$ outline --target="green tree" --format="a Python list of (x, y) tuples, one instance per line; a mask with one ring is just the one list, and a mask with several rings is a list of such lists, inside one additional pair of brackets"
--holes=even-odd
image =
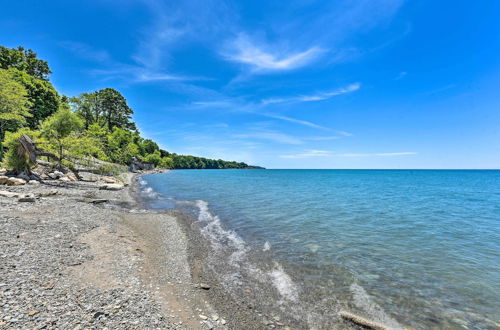
[(110, 88), (106, 88), (92, 93), (84, 93), (76, 97), (71, 99), (71, 104), (76, 113), (78, 113), (85, 121), (85, 126), (86, 128), (95, 123), (107, 126), (110, 131), (116, 127), (129, 130), (136, 130), (135, 124), (131, 119), (133, 111), (128, 105), (126, 99), (117, 90)]
[(36, 129), (41, 121), (42, 121), (57, 111), (61, 102), (61, 98), (51, 83), (48, 81), (36, 78), (30, 75), (24, 71), (20, 71), (16, 69), (11, 69), (14, 79), (23, 85), (27, 91), (27, 97), (30, 102), (30, 112), (32, 115), (28, 120), (27, 124), (32, 129)]
[(88, 129), (90, 126), (95, 124), (103, 126), (103, 121), (100, 121), (102, 112), (99, 96), (97, 92), (91, 93), (81, 93), (78, 97), (74, 97), (70, 99), (70, 103), (75, 112), (79, 115), (84, 119), (84, 123), (85, 129)]
[(41, 129), (42, 137), (46, 138), (48, 143), (48, 149), (56, 153), (59, 159), (59, 165), (61, 166), (63, 161), (67, 158), (69, 150), (76, 144), (78, 144), (78, 140), (75, 140), (74, 135), (82, 130), (83, 124), (82, 119), (72, 112), (67, 105), (63, 104), (57, 112), (45, 120), (41, 125)]
[(174, 168), (174, 162), (172, 158), (168, 157), (162, 157), (158, 165), (161, 168), (170, 169)]
[[(27, 91), (21, 84), (12, 79), (12, 74), (11, 70), (0, 69), (0, 141), (4, 139), (5, 131), (8, 127), (13, 128), (26, 124), (26, 118), (31, 116), (29, 112), (29, 108), (30, 104), (27, 98)], [(3, 156), (3, 144), (0, 142), (0, 160)]]
[(155, 152), (145, 155), (147, 156), (141, 157), (141, 160), (146, 163), (153, 164), (156, 166), (158, 166), (162, 159), (159, 150), (156, 150)]
[(135, 141), (138, 139), (138, 135), (134, 132), (119, 128), (115, 128), (112, 133), (108, 135), (108, 139), (107, 143), (108, 147), (108, 156), (111, 161), (121, 164), (130, 164), (132, 157), (139, 157), (139, 148)]
[(98, 92), (104, 117), (109, 129), (112, 130), (115, 126), (123, 129), (136, 130), (135, 122), (134, 124), (131, 120), (131, 118), (133, 111), (128, 105), (125, 98), (117, 90), (110, 88), (106, 88), (99, 91)]
[(20, 46), (15, 49), (8, 48), (0, 45), (0, 68), (5, 69), (14, 68), (19, 70), (24, 71), (30, 75), (38, 79), (44, 80), (48, 80), (48, 76), (52, 73), (46, 61), (37, 58), (37, 54), (33, 50), (24, 48)]
[(21, 135), (26, 134), (36, 141), (39, 135), (39, 132), (35, 132), (30, 130), (26, 128), (22, 128), (16, 132), (6, 132), (5, 137), (4, 143), (7, 148), (2, 164), (5, 168), (13, 170), (19, 173), (25, 171), (29, 170), (33, 165), (30, 161), (29, 155), (18, 153)]

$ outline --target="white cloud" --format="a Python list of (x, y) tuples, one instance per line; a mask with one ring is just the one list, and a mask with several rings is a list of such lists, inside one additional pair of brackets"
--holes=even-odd
[(330, 157), (333, 155), (331, 151), (323, 150), (317, 150), (313, 149), (311, 150), (306, 150), (306, 151), (302, 153), (292, 154), (280, 155), (281, 158), (298, 159), (302, 158), (319, 157)]
[(349, 93), (354, 92), (360, 89), (361, 84), (357, 82), (341, 88), (327, 92), (323, 92), (315, 94), (309, 95), (302, 95), (293, 97), (283, 98), (271, 98), (262, 100), (261, 103), (264, 105), (282, 103), (307, 102), (325, 100), (336, 96), (341, 95)]
[(418, 153), (414, 152), (403, 152), (381, 153), (351, 153), (337, 154), (327, 150), (306, 150), (302, 153), (292, 154), (280, 155), (281, 158), (287, 158), (294, 159), (316, 157), (390, 157), (397, 156), (414, 155)]
[(281, 120), (291, 122), (310, 127), (325, 130), (329, 130), (329, 128), (310, 122), (309, 121), (301, 120), (285, 116), (272, 114), (261, 114), (266, 117), (267, 117)]
[(262, 140), (266, 140), (274, 142), (283, 144), (287, 144), (298, 145), (303, 143), (303, 141), (295, 137), (282, 133), (274, 131), (256, 131), (248, 134), (236, 134), (231, 137), (235, 138), (249, 140), (255, 139)]
[(354, 153), (336, 154), (336, 156), (343, 157), (387, 157), (398, 156), (413, 155), (418, 154), (415, 152), (393, 152), (389, 153)]
[(319, 57), (319, 56), (326, 51), (318, 47), (312, 47), (302, 51), (296, 52), (273, 50), (269, 50), (265, 51), (264, 48), (272, 48), (268, 47), (258, 46), (252, 42), (245, 35), (240, 34), (236, 39), (230, 42), (228, 47), (229, 51), (224, 52), (223, 56), (229, 60), (245, 64), (250, 66), (256, 71), (283, 71), (295, 69), (306, 65)]

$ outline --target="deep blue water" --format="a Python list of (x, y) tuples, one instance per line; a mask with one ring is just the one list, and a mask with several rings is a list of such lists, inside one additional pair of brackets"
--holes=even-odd
[(143, 184), (160, 195), (150, 200), (153, 207), (181, 207), (187, 203), (197, 207), (199, 220), (209, 225), (206, 231), (211, 239), (232, 245), (231, 263), (244, 263), (246, 253), (262, 253), (276, 261), (277, 269), (258, 273), (269, 277), (285, 301), (300, 301), (318, 306), (309, 306), (309, 310), (320, 310), (349, 308), (393, 326), (412, 326), (418, 328), (468, 328), (472, 329), (495, 328), (500, 322), (500, 171), (382, 170), (175, 170), (163, 174), (143, 176)]

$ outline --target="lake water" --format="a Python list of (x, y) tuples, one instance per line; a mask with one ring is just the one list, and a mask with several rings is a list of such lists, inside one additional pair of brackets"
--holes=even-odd
[(274, 303), (318, 328), (335, 325), (334, 315), (341, 310), (349, 310), (394, 328), (406, 327), (446, 329), (498, 329), (500, 321), (500, 171), (376, 170), (176, 170), (157, 175), (146, 175), (141, 178), (143, 194), (153, 208), (177, 208), (192, 213), (201, 231), (216, 251), (213, 262), (214, 269), (219, 271), (225, 285), (236, 288), (247, 278), (272, 285)]

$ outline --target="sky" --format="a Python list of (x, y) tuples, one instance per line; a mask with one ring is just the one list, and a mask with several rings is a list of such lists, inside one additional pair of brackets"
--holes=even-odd
[(50, 79), (61, 93), (71, 96), (108, 87), (116, 88), (124, 95), (135, 112), (134, 117), (143, 136), (157, 141), (161, 147), (171, 152), (240, 161), (272, 168), (451, 168), (500, 168), (500, 1), (426, 0), (231, 1), (95, 0), (5, 1), (0, 12), (0, 46), (31, 48), (49, 63), (53, 72)]

